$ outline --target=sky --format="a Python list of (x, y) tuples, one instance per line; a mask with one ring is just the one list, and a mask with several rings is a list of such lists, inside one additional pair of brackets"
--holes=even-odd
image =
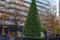
[[(58, 0), (50, 0), (48, 1), (56, 2)], [(30, 2), (32, 1), (30, 0), (24, 0)], [(39, 1), (41, 0), (37, 0)]]
[(57, 4), (56, 2), (57, 6), (57, 16), (59, 16), (59, 0), (57, 0)]
[[(57, 4), (57, 0), (49, 0), (52, 4)], [(36, 0), (39, 1), (43, 2), (44, 1), (44, 2), (47, 1), (47, 0)], [(24, 0), (30, 2), (32, 1), (30, 0)]]
[[(57, 0), (49, 0), (51, 3), (52, 4), (57, 4)], [(47, 3), (44, 1), (48, 1), (46, 0), (36, 0), (38, 1)], [(31, 0), (30, 0), (26, 0), (24, 1), (31, 2)], [(39, 4), (38, 3), (38, 5), (39, 5)]]
[[(51, 1), (52, 4), (56, 4), (57, 8), (57, 17), (59, 15), (58, 10), (59, 12), (58, 8), (59, 10), (58, 5), (58, 0), (48, 0), (50, 1)], [(24, 0), (30, 2), (32, 1), (30, 0)], [(37, 1), (41, 1), (43, 0), (39, 0)], [(36, 3), (39, 5), (41, 4)], [(46, 0), (46, 1), (47, 1), (47, 0)]]

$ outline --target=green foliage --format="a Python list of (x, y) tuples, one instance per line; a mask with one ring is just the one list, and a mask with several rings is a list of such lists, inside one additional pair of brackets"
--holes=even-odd
[(42, 28), (41, 23), (39, 19), (38, 13), (37, 9), (36, 2), (35, 0), (32, 0), (32, 2), (30, 6), (30, 11), (29, 9), (28, 15), (26, 19), (25, 25), (23, 29), (23, 32), (24, 36), (31, 36), (36, 37), (40, 37), (41, 33), (39, 32), (42, 32)]

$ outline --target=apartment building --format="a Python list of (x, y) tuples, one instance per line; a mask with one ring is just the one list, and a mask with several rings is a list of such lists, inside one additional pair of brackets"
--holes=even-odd
[(28, 8), (24, 6), (24, 4), (23, 0), (0, 0), (0, 31), (1, 29), (0, 34), (4, 35), (2, 34), (4, 34), (8, 32), (8, 31), (11, 32), (17, 32), (18, 29), (20, 32), (21, 32), (24, 25), (24, 23), (26, 19), (25, 17), (27, 16), (26, 12), (26, 8)]

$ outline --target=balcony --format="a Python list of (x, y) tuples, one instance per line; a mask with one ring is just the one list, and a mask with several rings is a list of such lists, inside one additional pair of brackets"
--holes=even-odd
[(6, 2), (2, 1), (0, 1), (0, 5), (1, 5), (5, 6), (6, 4)]
[(8, 25), (14, 25), (13, 21), (9, 21), (7, 20), (5, 21), (4, 19), (3, 24)]
[(15, 13), (14, 12), (16, 11), (13, 9), (8, 9), (7, 12)]
[(25, 12), (22, 12), (21, 10), (20, 15), (28, 16), (26, 15), (29, 15)]
[(7, 3), (12, 4), (23, 5), (22, 3), (23, 1), (18, 0), (20, 1), (14, 0), (12, 0)]

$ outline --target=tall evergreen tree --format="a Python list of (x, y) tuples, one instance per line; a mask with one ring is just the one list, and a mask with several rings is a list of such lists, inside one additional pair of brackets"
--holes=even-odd
[(39, 19), (38, 12), (36, 4), (36, 0), (32, 0), (30, 7), (30, 9), (28, 13), (28, 15), (26, 19), (25, 25), (23, 29), (23, 35), (26, 36), (39, 37), (40, 37), (41, 33), (39, 32), (42, 32), (42, 28), (41, 23)]

